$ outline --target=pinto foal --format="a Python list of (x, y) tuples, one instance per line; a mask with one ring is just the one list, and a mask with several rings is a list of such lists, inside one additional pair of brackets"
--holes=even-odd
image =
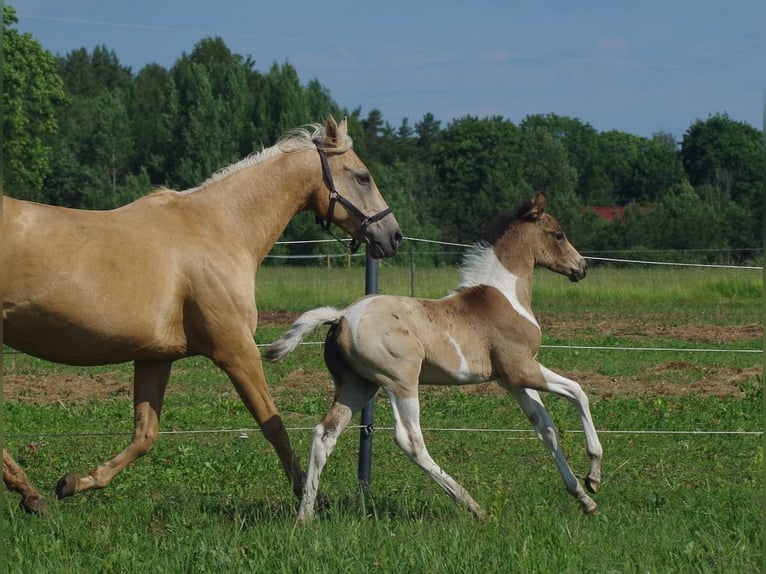
[(325, 361), (335, 382), (335, 398), (329, 411), (315, 428), (304, 492), (298, 516), (303, 522), (313, 516), (320, 474), (341, 432), (381, 386), (391, 401), (397, 445), (455, 500), (482, 519), (486, 513), (464, 488), (438, 466), (427, 451), (421, 430), (418, 384), (459, 385), (497, 380), (517, 401), (552, 455), (569, 493), (577, 499), (586, 513), (597, 513), (597, 504), (590, 498), (566, 462), (553, 421), (542, 402), (538, 391), (547, 391), (562, 396), (574, 404), (582, 422), (590, 468), (585, 484), (594, 493), (600, 484), (602, 450), (591, 417), (588, 400), (580, 385), (545, 368), (535, 358), (541, 342), (541, 330), (531, 310), (532, 276), (535, 266), (548, 267), (575, 282), (586, 276), (586, 262), (567, 239), (556, 219), (545, 213), (546, 198), (539, 193), (513, 216), (501, 220), (467, 255), (461, 271), (462, 280), (455, 292), (439, 300), (377, 295), (365, 297), (342, 310), (324, 306), (303, 314), (278, 341), (272, 344), (265, 356), (268, 360), (277, 361), (295, 349), (302, 339), (321, 324), (331, 324), (325, 343)]

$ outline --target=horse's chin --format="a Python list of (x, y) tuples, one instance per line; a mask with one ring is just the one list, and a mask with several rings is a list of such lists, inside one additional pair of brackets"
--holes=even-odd
[(397, 254), (397, 252), (402, 240), (401, 232), (397, 231), (396, 232), (381, 239), (368, 235), (366, 239), (367, 247), (367, 251), (373, 259), (380, 259), (389, 258)]

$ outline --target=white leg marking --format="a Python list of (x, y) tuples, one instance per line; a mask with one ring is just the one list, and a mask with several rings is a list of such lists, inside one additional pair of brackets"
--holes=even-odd
[(465, 489), (435, 463), (426, 449), (419, 422), (420, 412), (418, 398), (398, 398), (393, 393), (389, 392), (395, 426), (395, 439), (398, 446), (444, 490), (455, 500), (466, 507), (479, 518), (483, 518), (487, 515)]
[(590, 469), (588, 477), (589, 489), (593, 483), (592, 489), (597, 489), (601, 479), (601, 463), (603, 452), (590, 412), (588, 397), (579, 384), (540, 365), (540, 370), (544, 378), (549, 391), (567, 399), (577, 408), (586, 440), (586, 451), (590, 461)]
[(537, 391), (523, 388), (512, 388), (510, 391), (519, 404), (526, 415), (535, 428), (539, 439), (545, 444), (553, 456), (556, 465), (564, 481), (567, 491), (580, 502), (585, 512), (592, 513), (597, 512), (597, 505), (586, 493), (569, 466), (562, 452), (555, 426)]
[[(320, 476), (327, 461), (337, 442), (338, 437), (350, 421), (352, 414), (350, 409), (335, 402), (323, 421), (316, 426), (314, 430), (308, 468), (304, 486), (304, 491), (297, 517), (298, 521), (305, 522), (313, 518)], [(330, 419), (335, 422), (327, 428), (324, 423)]]

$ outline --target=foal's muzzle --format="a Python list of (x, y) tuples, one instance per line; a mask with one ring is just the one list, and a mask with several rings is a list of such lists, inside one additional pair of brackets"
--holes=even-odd
[(579, 260), (579, 261), (577, 266), (570, 269), (569, 278), (571, 282), (577, 282), (585, 278), (587, 274), (587, 261), (583, 258)]

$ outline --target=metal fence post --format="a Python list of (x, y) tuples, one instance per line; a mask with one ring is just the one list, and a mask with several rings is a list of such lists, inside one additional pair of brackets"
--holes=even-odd
[[(358, 473), (358, 480), (361, 487), (364, 492), (368, 492), (371, 472), (372, 444), (374, 404), (375, 400), (373, 396), (368, 403), (364, 406), (361, 412), (360, 446), (359, 450)], [(366, 253), (365, 268), (365, 294), (373, 294), (378, 292), (378, 274), (379, 264), (378, 260), (371, 257), (368, 248)]]

